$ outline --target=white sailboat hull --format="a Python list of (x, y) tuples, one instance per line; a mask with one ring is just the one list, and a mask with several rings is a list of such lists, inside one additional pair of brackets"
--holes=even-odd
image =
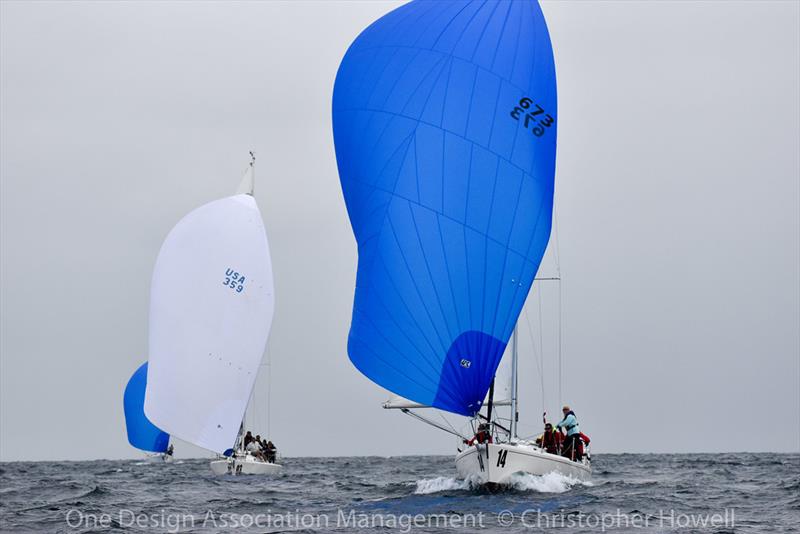
[(223, 475), (227, 474), (238, 475), (274, 475), (282, 472), (282, 465), (278, 464), (265, 462), (256, 458), (249, 454), (248, 455), (214, 460), (209, 464), (215, 475)]
[(468, 447), (457, 455), (455, 461), (457, 470), (460, 477), (473, 480), (481, 484), (508, 484), (513, 473), (523, 473), (535, 475), (544, 475), (554, 471), (584, 482), (591, 477), (591, 468), (589, 460), (585, 459), (581, 462), (575, 462), (563, 457), (548, 453), (530, 443), (513, 443), (479, 444)]

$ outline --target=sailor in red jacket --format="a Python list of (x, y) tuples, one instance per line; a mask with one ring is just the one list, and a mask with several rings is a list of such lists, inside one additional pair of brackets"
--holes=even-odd
[(585, 448), (590, 442), (590, 438), (586, 435), (580, 431), (579, 436), (578, 450), (581, 457), (585, 454)]
[(486, 423), (481, 423), (478, 428), (478, 430), (474, 437), (468, 441), (465, 440), (465, 443), (471, 447), (476, 441), (480, 444), (487, 443), (492, 443), (492, 438), (489, 425)]
[(561, 432), (554, 431), (551, 423), (546, 423), (544, 433), (536, 439), (536, 443), (548, 453), (557, 455), (560, 454), (563, 438)]

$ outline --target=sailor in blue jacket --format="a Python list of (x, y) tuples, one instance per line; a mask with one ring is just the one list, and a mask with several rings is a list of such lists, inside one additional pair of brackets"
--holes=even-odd
[(566, 404), (562, 409), (564, 417), (557, 425), (557, 429), (564, 429), (567, 433), (563, 446), (563, 455), (576, 461), (580, 461), (582, 457), (582, 448), (580, 445), (580, 433), (578, 421), (574, 413)]

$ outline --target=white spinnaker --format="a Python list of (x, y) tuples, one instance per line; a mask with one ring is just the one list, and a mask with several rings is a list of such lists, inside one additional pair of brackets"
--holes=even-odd
[(164, 242), (155, 265), (151, 289), (148, 381), (145, 399), (145, 414), (157, 426), (172, 435), (201, 447), (221, 453), (233, 447), (254, 383), (266, 344), (274, 312), (274, 292), (272, 266), (261, 214), (252, 196), (241, 194), (211, 202), (192, 211), (175, 226)]

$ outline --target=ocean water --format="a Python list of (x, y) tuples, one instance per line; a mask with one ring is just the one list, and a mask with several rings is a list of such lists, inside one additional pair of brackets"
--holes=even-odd
[(739, 454), (639, 455), (595, 455), (593, 480), (585, 484), (554, 474), (539, 477), (518, 475), (512, 487), (492, 492), (456, 478), (452, 457), (419, 457), (285, 458), (283, 474), (273, 478), (250, 476), (213, 476), (206, 460), (180, 460), (168, 465), (135, 460), (75, 462), (17, 462), (0, 464), (0, 532), (503, 532), (542, 532), (557, 528), (559, 532), (800, 532), (800, 454)]

